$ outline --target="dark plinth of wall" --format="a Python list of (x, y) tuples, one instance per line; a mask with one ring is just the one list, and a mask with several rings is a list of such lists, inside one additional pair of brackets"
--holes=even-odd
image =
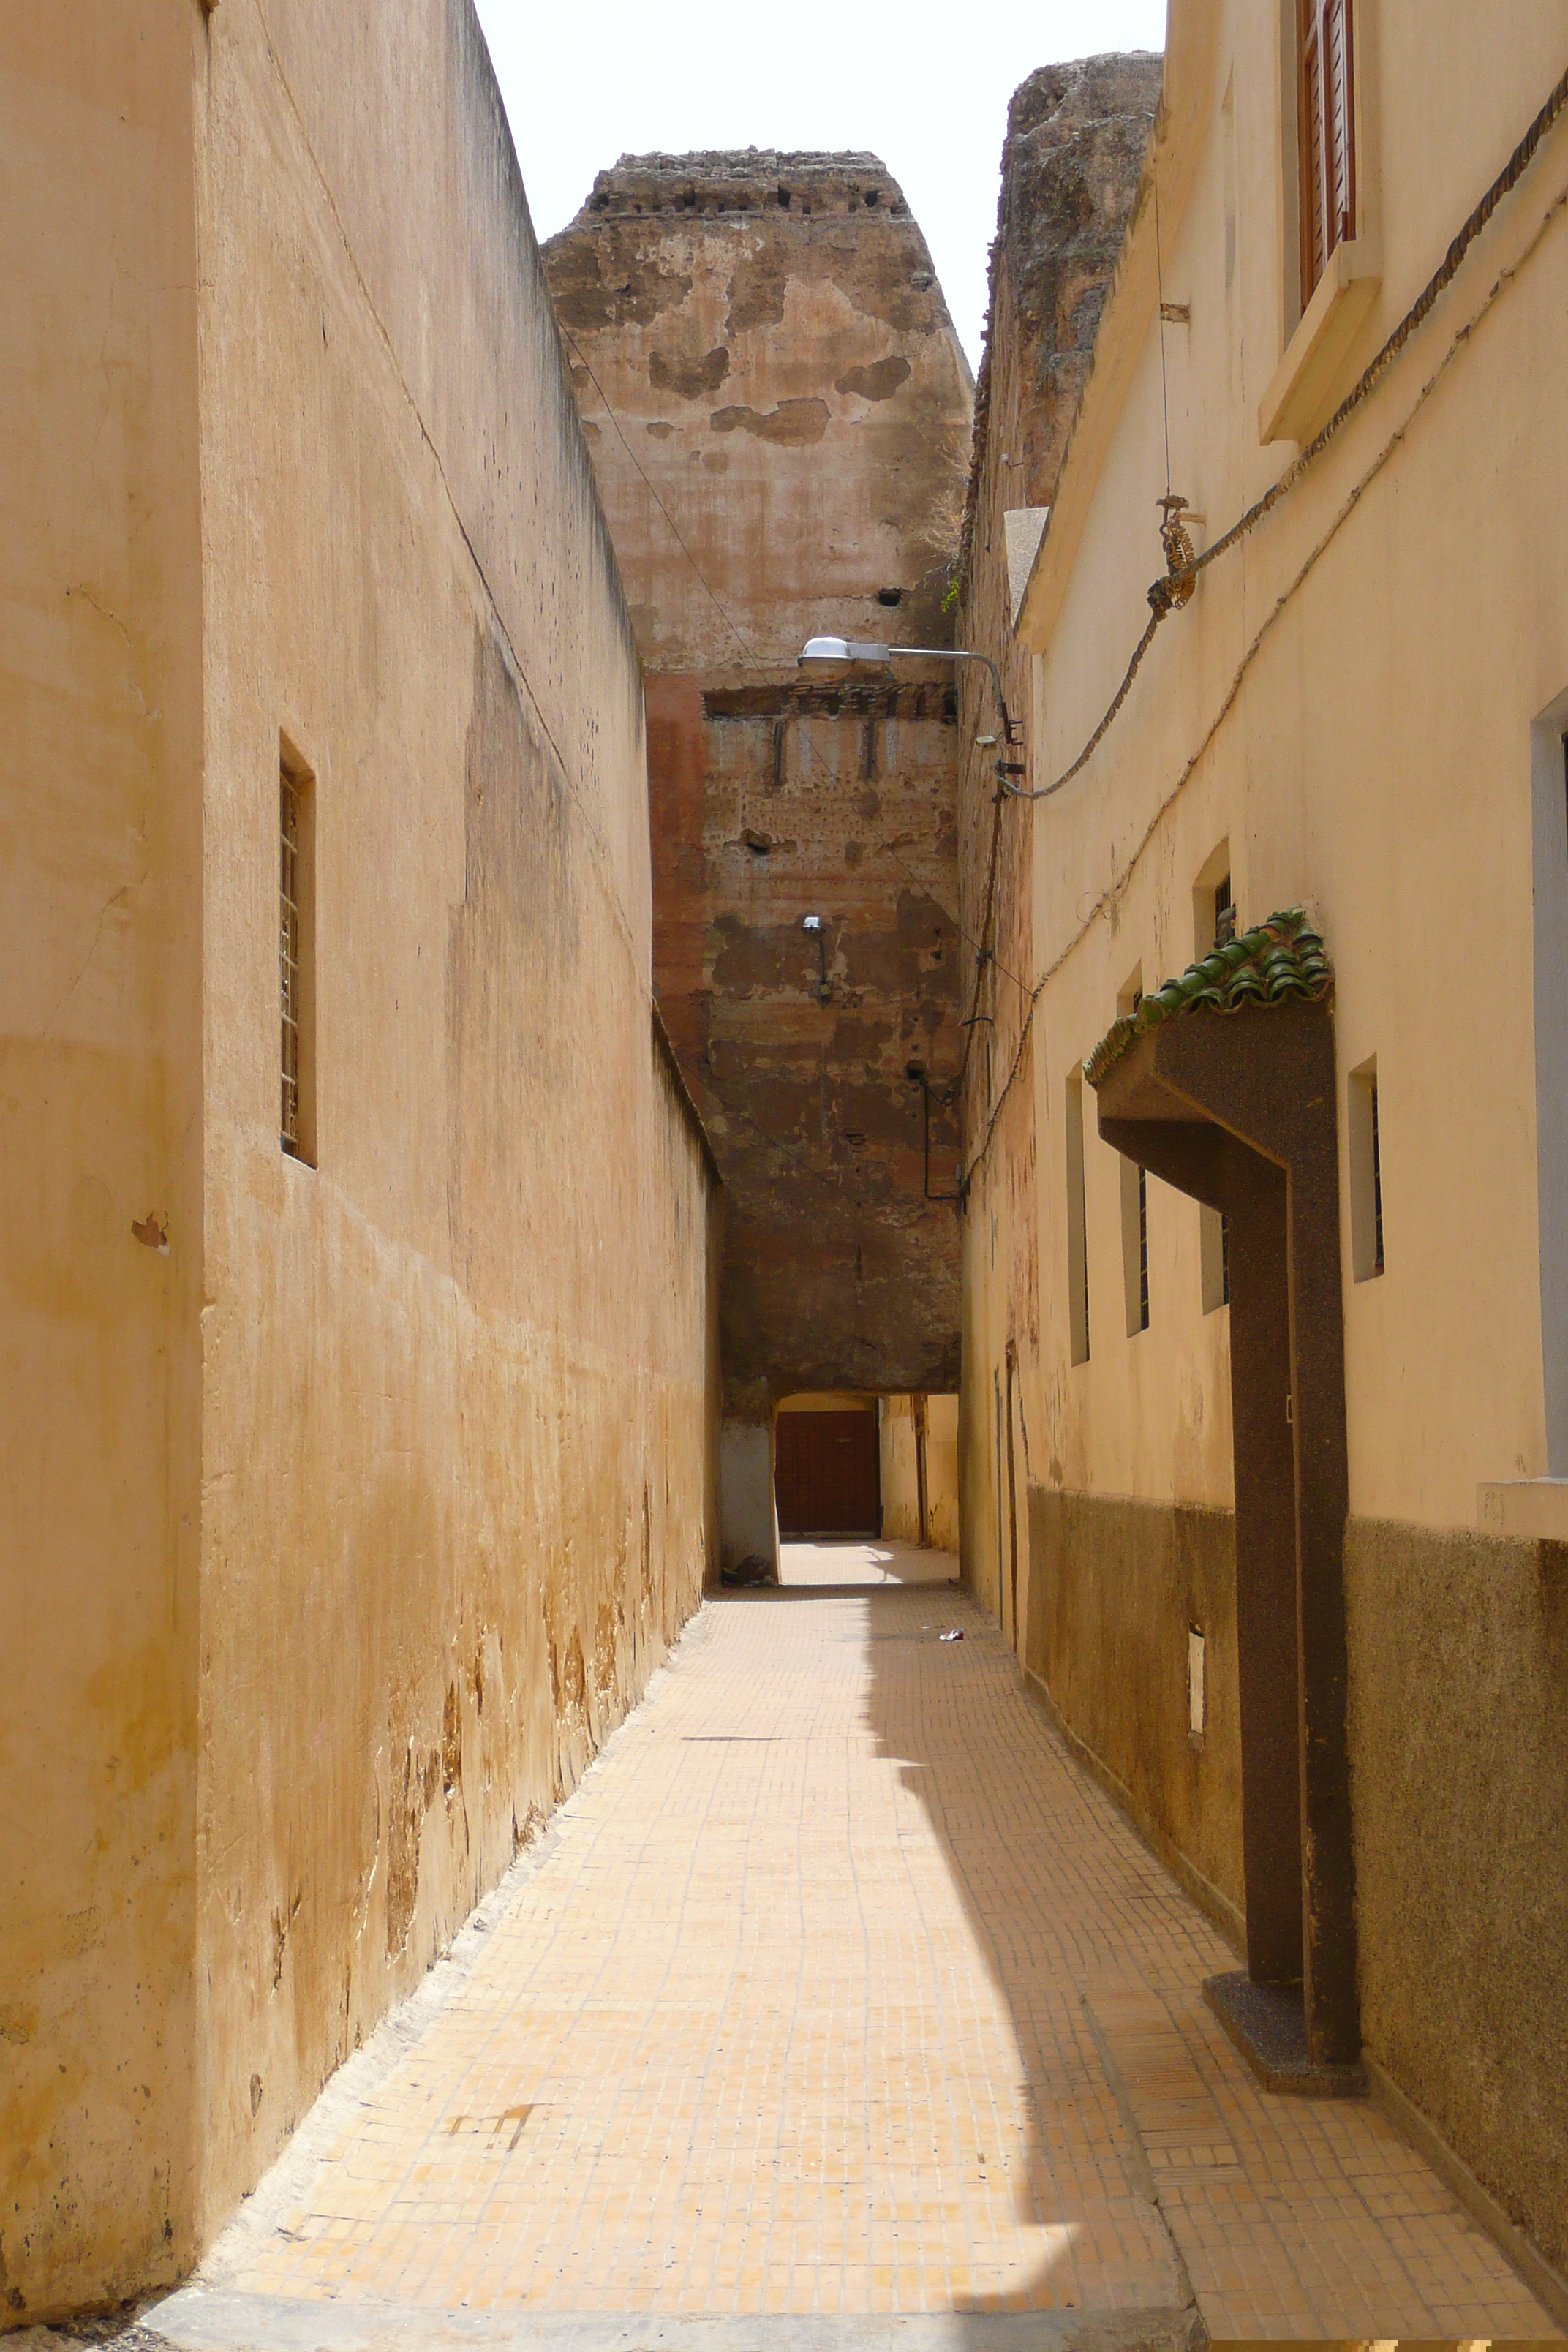
[(918, 646), (952, 642), (942, 604), (961, 514), (972, 411), (968, 378), (924, 242), (898, 187), (874, 156), (752, 152), (622, 158), (544, 257), (645, 665), (653, 834), (655, 977), (668, 1028), (721, 1163), (726, 1197), (721, 1318), (726, 1394), (743, 1421), (790, 1390), (944, 1390), (957, 1386), (960, 1268), (954, 1205), (927, 1198), (923, 1070), (931, 1078), (931, 1192), (952, 1192), (957, 1118), (942, 1091), (960, 1056), (955, 811), (960, 734), (951, 667), (937, 662), (826, 678), (796, 666), (805, 638), (824, 631)]
[[(1034, 1486), (1029, 1496), (1031, 1584), (1025, 1664), (1046, 1689), (1063, 1727), (1162, 1856), (1228, 1934), (1240, 1937), (1244, 1906), (1234, 1522), (1229, 1512)], [(1201, 1738), (1189, 1731), (1187, 1663), (1189, 1630), (1205, 1635), (1206, 1716)]]
[(1352, 1517), (1345, 1544), (1363, 2021), (1366, 2054), (1388, 2072), (1552, 2263), (1568, 2269), (1568, 2016), (1562, 2000), (1568, 1954), (1568, 1548)]

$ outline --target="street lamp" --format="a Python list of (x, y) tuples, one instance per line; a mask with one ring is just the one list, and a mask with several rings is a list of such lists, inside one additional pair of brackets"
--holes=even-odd
[[(1006, 705), (998, 667), (988, 656), (961, 648), (921, 648), (821, 635), (809, 639), (798, 657), (796, 665), (856, 663), (888, 664), (901, 658), (968, 660), (982, 663), (989, 673), (1002, 718), (1005, 743), (1010, 747), (1023, 743), (1022, 722), (1012, 718)], [(997, 761), (998, 776), (1022, 775), (1026, 771), (1023, 764)]]
[(801, 928), (807, 935), (815, 937), (818, 950), (819, 978), (816, 992), (820, 1003), (826, 1003), (832, 1000), (832, 988), (827, 976), (826, 965), (826, 925), (821, 914), (808, 913), (802, 918)]

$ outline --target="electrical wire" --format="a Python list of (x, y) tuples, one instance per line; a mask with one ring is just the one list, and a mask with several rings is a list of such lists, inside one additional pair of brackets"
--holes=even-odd
[[(1167, 615), (1184, 603), (1200, 575), (1257, 527), (1289, 496), (1379, 383), (1456, 277), (1463, 260), (1504, 197), (1521, 179), (1545, 135), (1568, 106), (1568, 73), (1564, 72), (1505, 165), (1464, 223), (1431, 278), (1331, 417), (1275, 482), (1223, 535), (1189, 562), (1173, 567), (1150, 586), (1151, 619), (1137, 645), (1111, 704), (1075, 761), (1047, 785), (1029, 789), (1001, 781), (1003, 792), (1020, 800), (1037, 801), (1055, 795), (1081, 772), (1121, 710), (1155, 634)], [(1156, 236), (1158, 239), (1158, 196), (1155, 184)], [(1169, 488), (1167, 425), (1167, 495)]]
[(1359, 479), (1246, 647), (1226, 695), (1199, 743), (1163, 797), (1127, 859), (1120, 877), (1100, 893), (1090, 910), (1032, 987), (1011, 1066), (995, 1098), (980, 1141), (963, 1173), (960, 1188), (965, 1197), (988, 1155), (1005, 1106), (1021, 1070), (1036, 1009), (1043, 992), (1102, 915), (1123, 896), (1132, 872), (1165, 817), (1208, 751), (1235, 704), (1252, 664), (1287, 607), (1356, 509), (1365, 493), (1405, 441), (1410, 428), (1478, 328), (1541, 246), (1555, 220), (1568, 210), (1568, 189), (1565, 185), (1548, 206), (1531, 238), (1515, 260), (1501, 271), (1474, 314), (1457, 331), (1447, 349), (1400, 423)]

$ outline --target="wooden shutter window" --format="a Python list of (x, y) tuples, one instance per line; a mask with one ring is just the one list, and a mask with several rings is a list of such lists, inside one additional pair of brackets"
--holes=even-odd
[(1337, 246), (1355, 234), (1355, 178), (1352, 0), (1297, 0), (1301, 296), (1303, 310), (1312, 296)]

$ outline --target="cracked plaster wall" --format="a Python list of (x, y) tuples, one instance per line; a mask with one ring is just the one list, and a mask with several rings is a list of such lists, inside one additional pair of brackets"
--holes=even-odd
[(202, 705), (191, 10), (125, 5), (95, 7), (92, 38), (58, 11), (14, 12), (0, 40), (0, 165), (11, 251), (1, 279), (0, 693), (6, 764), (0, 801), (0, 1101), (6, 1140), (0, 1153), (0, 2327), (169, 2260), (181, 2236), (195, 2050), (195, 1603), (198, 1575), (201, 1251), (200, 905)]
[[(6, 1091), (26, 1148), (5, 1156), (8, 1386), (35, 1401), (4, 1435), (22, 1507), (6, 1567), (7, 1654), (28, 1662), (0, 1720), (23, 1903), (0, 1929), (5, 2316), (19, 2320), (110, 2298), (185, 2268), (348, 2051), (421, 1973), (623, 1716), (702, 1590), (716, 1483), (715, 1191), (700, 1141), (652, 1028), (647, 781), (637, 657), (487, 58), (466, 0), (334, 10), (312, 0), (229, 0), (208, 19), (181, 0), (96, 0), (93, 40), (44, 27), (5, 45), (7, 164), (50, 266), (7, 288), (34, 373), (16, 385), (7, 553), (27, 622), (3, 677), (26, 788), (9, 803)], [(279, 730), (315, 773), (318, 1166), (279, 1150), (278, 891)]]
[[(1026, 722), (1032, 707), (1030, 657), (1014, 636), (1004, 517), (1012, 509), (1049, 507), (1138, 184), (1163, 79), (1159, 54), (1110, 54), (1041, 68), (1018, 87), (1009, 105), (985, 348), (977, 391), (977, 426), (964, 522), (961, 640), (997, 662), (1012, 714)], [(1033, 1664), (1037, 1646), (1029, 1630), (1031, 1600), (1042, 1626), (1055, 1596), (1032, 1587), (1029, 1490), (1047, 1478), (1047, 1404), (1039, 1376), (1039, 1251), (1034, 1087), (1020, 1082), (1005, 1099), (993, 1148), (973, 1188), (964, 1226), (964, 1395), (960, 1424), (964, 1572)], [(976, 1152), (1015, 1060), (1038, 959), (1030, 875), (1037, 816), (1021, 802), (994, 809), (995, 753), (974, 752), (964, 769), (960, 807), (961, 908), (967, 931), (981, 938), (988, 889), (994, 891), (994, 960), (980, 974), (965, 1101), (965, 1162)], [(991, 689), (968, 674), (961, 685), (966, 736), (995, 730)], [(1012, 1600), (1014, 1538), (1019, 1557), (1016, 1622)], [(976, 985), (973, 955), (965, 955), (965, 993)], [(1013, 1480), (1008, 1484), (1006, 1424), (1012, 1419)], [(1059, 1093), (1065, 1073), (1053, 1068), (1046, 1082)], [(1027, 762), (1028, 748), (1006, 755)]]

